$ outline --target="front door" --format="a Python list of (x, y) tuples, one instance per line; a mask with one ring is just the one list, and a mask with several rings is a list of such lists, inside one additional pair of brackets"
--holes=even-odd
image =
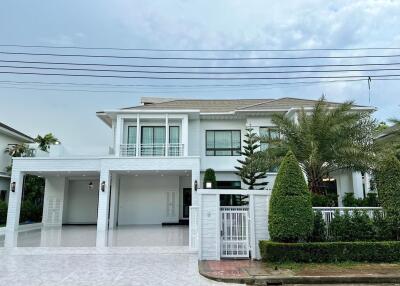
[(192, 199), (191, 193), (192, 189), (190, 188), (183, 188), (183, 218), (189, 218), (189, 208), (191, 205), (191, 197)]

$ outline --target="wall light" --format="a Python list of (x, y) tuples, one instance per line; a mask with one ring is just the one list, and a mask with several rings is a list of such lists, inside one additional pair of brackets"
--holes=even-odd
[(15, 192), (16, 184), (16, 182), (12, 182), (10, 185), (11, 187), (11, 191), (14, 192)]
[(93, 182), (91, 182), (93, 181), (89, 182), (88, 187), (89, 191), (92, 191), (93, 189)]
[(101, 186), (101, 191), (104, 192), (105, 190), (105, 186), (106, 182), (104, 181), (102, 181)]
[(196, 192), (198, 188), (198, 183), (196, 179), (194, 182), (194, 188)]

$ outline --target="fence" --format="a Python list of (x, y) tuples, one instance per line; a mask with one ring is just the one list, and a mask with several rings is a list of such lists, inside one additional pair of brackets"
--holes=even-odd
[(360, 211), (365, 213), (371, 218), (372, 218), (375, 211), (382, 211), (384, 210), (380, 207), (313, 207), (314, 212), (320, 211), (322, 214), (323, 219), (327, 227), (328, 228), (330, 224), (336, 213), (340, 215), (344, 215), (347, 211), (351, 216), (355, 211)]

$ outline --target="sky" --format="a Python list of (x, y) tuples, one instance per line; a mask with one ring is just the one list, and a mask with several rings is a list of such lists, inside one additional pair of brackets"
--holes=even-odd
[[(296, 0), (291, 1), (235, 0), (154, 0), (150, 1), (120, 0), (107, 1), (103, 0), (3, 0), (0, 11), (0, 44), (135, 48), (172, 49), (285, 49), (384, 47), (400, 47), (400, 1), (381, 0), (323, 1)], [(328, 100), (337, 101), (354, 100), (357, 104), (374, 106), (379, 110), (373, 115), (380, 121), (400, 114), (400, 81), (375, 81), (373, 77), (370, 90), (367, 82), (347, 82), (302, 86), (268, 87), (248, 89), (180, 89), (170, 90), (138, 88), (114, 88), (112, 93), (108, 88), (65, 87), (18, 84), (0, 84), (0, 121), (32, 136), (52, 132), (70, 152), (91, 154), (106, 153), (111, 142), (111, 129), (95, 116), (95, 111), (138, 105), (141, 96), (160, 96), (184, 98), (277, 98), (286, 96), (316, 99), (325, 94)], [(70, 78), (53, 76), (13, 75), (0, 73), (0, 81), (24, 81), (88, 83), (127, 84), (167, 84), (163, 81), (127, 79)], [(191, 54), (158, 52), (150, 56), (227, 56), (238, 57), (273, 56), (277, 54), (252, 52), (235, 52), (225, 53), (211, 52)], [(132, 51), (93, 50), (88, 51), (54, 50), (50, 52), (65, 53), (69, 52), (114, 55), (130, 55)], [(314, 51), (312, 55), (360, 55), (366, 51), (341, 52), (336, 51), (322, 52)], [(0, 51), (12, 51), (49, 52), (49, 49), (26, 49), (11, 47), (0, 47)], [(89, 59), (90, 63), (131, 63), (133, 60)], [(34, 60), (31, 56), (0, 55), (0, 59)], [(284, 60), (272, 62), (252, 60), (252, 65), (289, 64)], [(310, 52), (291, 54), (278, 54), (279, 56), (297, 56), (310, 55)], [(194, 64), (190, 62), (166, 61), (162, 64)], [(377, 52), (391, 54), (400, 54), (400, 50)], [(233, 63), (208, 62), (212, 65), (228, 65)], [(181, 81), (169, 81), (168, 84), (189, 84)], [(322, 62), (313, 60), (306, 63), (313, 64)], [(69, 61), (84, 61), (84, 59), (76, 58)], [(42, 56), (41, 60), (56, 60)], [(134, 52), (141, 55), (150, 55), (144, 52)], [(389, 61), (383, 58), (372, 61)], [(340, 63), (340, 59), (329, 63)], [(9, 69), (0, 67), (0, 71)], [(371, 55), (375, 51), (367, 51)]]

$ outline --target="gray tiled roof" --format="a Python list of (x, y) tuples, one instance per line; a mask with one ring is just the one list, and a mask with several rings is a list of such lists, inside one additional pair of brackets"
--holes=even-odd
[(122, 110), (180, 110), (188, 109), (195, 110), (200, 110), (201, 113), (222, 112), (227, 112), (232, 111), (252, 105), (265, 102), (272, 99), (245, 99), (223, 100), (216, 100), (214, 99), (210, 100), (180, 99), (163, 102), (143, 105), (126, 108)]
[[(289, 109), (295, 107), (313, 107), (317, 101), (318, 100), (316, 100), (293, 98), (285, 97), (287, 98), (282, 98), (273, 100), (266, 102), (261, 103), (239, 109), (241, 111), (266, 110), (275, 109)], [(327, 101), (327, 104), (331, 106), (337, 106), (341, 103), (335, 102), (331, 102)], [(354, 107), (363, 107), (368, 108), (370, 107), (364, 106), (354, 105)]]
[[(170, 99), (166, 101), (155, 101), (155, 103), (150, 103), (133, 107), (123, 108), (123, 110), (198, 110), (202, 113), (233, 112), (231, 111), (260, 111), (274, 109), (289, 109), (293, 107), (310, 107), (314, 106), (317, 100), (302, 99), (285, 97), (287, 98), (273, 99), (229, 99), (231, 100), (223, 99), (219, 100), (215, 99), (205, 100), (193, 99)], [(328, 102), (329, 105), (334, 106), (338, 105), (341, 103), (333, 102)], [(356, 107), (360, 107), (372, 110), (372, 108), (365, 106), (353, 105)]]

